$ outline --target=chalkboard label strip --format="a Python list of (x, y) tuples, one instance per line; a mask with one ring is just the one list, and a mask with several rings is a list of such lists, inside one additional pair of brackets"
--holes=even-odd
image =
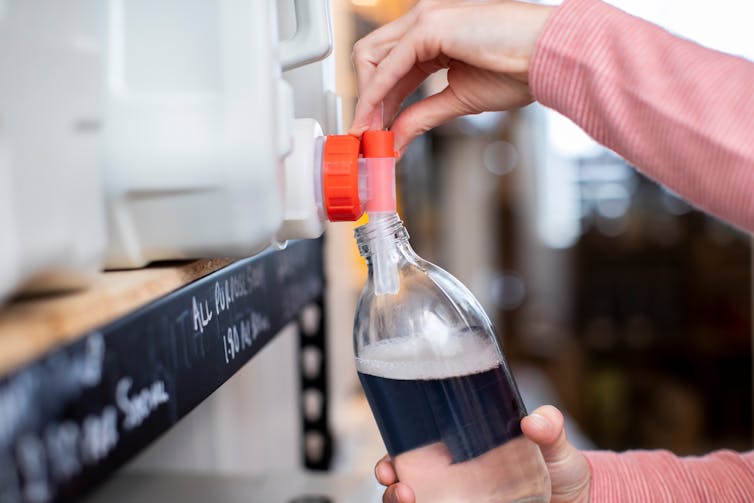
[(78, 499), (186, 415), (245, 364), (309, 303), (323, 297), (322, 239), (293, 242), (284, 250), (267, 252), (235, 263), (194, 282), (19, 369), (0, 381), (0, 502), (43, 503)]

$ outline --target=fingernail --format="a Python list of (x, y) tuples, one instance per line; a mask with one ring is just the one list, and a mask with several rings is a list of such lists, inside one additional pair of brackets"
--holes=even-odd
[(381, 482), (385, 478), (384, 468), (382, 463), (378, 463), (375, 467), (375, 475), (377, 479)]
[(545, 417), (537, 413), (533, 413), (528, 416), (530, 422), (534, 422), (538, 428), (545, 428), (549, 427), (549, 421)]
[(411, 495), (410, 491), (409, 491), (408, 487), (401, 485), (397, 486), (396, 494), (400, 503), (410, 501)]
[(352, 124), (349, 130), (349, 134), (359, 137), (363, 131), (367, 129), (365, 125), (361, 123), (355, 123), (353, 124)]

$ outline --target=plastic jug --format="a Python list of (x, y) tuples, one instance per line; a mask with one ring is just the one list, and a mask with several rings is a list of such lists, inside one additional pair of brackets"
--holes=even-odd
[[(334, 80), (334, 66), (319, 66), (319, 82), (293, 79), (293, 90), (280, 73), (325, 58), (333, 47), (328, 0), (295, 0), (295, 8), (273, 0), (215, 2), (175, 0), (144, 1), (48, 0), (0, 0), (0, 198), (0, 303), (17, 290), (56, 290), (80, 287), (103, 268), (137, 268), (153, 261), (214, 256), (249, 256), (274, 242), (288, 210), (283, 200), (286, 193), (285, 158), (291, 152), (294, 120), (292, 93), (303, 103), (313, 102), (320, 106), (302, 110), (334, 126), (338, 102), (323, 80)], [(277, 18), (296, 17), (294, 37), (281, 42), (277, 33)]]
[(17, 288), (32, 291), (69, 288), (84, 285), (101, 267), (106, 241), (101, 166), (104, 73), (101, 57), (101, 27), (99, 23), (104, 11), (103, 3), (95, 0), (73, 0), (66, 2), (51, 0), (7, 0), (0, 3), (0, 151), (0, 303)]
[[(212, 256), (248, 256), (270, 245), (283, 221), (285, 185), (284, 159), (292, 149), (293, 105), (291, 86), (281, 78), (281, 69), (293, 68), (326, 57), (332, 45), (327, 0), (298, 0), (296, 4), (297, 32), (291, 40), (279, 43), (274, 0), (247, 2), (186, 2), (182, 0), (162, 0), (157, 10), (151, 2), (109, 2), (108, 9), (106, 122), (104, 152), (108, 233), (107, 268), (139, 267), (153, 261)], [(295, 91), (317, 94), (317, 87)]]
[[(377, 424), (400, 479), (414, 490), (418, 503), (547, 502), (550, 497), (549, 475), (538, 447), (522, 435), (520, 423), (526, 412), (490, 321), (472, 294), (450, 274), (417, 256), (410, 246), (407, 232), (390, 203), (393, 193), (371, 198), (381, 203), (367, 207), (369, 223), (355, 230), (358, 246), (369, 267), (369, 276), (361, 294), (355, 318), (354, 343), (357, 370)], [(365, 135), (363, 149), (368, 162), (385, 173), (385, 180), (392, 176), (390, 148), (381, 147), (369, 158), (369, 138)], [(371, 184), (376, 190), (391, 190), (391, 185)]]

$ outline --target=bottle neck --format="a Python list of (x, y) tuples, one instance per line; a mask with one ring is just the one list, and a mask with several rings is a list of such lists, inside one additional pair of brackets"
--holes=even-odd
[(375, 212), (369, 214), (369, 220), (367, 224), (359, 227), (355, 230), (355, 236), (360, 254), (370, 263), (372, 258), (375, 253), (380, 252), (386, 247), (391, 248), (403, 245), (408, 245), (409, 235), (401, 220), (395, 212)]

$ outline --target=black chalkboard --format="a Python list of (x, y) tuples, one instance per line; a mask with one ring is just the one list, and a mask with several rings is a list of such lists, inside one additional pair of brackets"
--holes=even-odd
[(116, 321), (44, 356), (0, 381), (0, 503), (17, 502), (40, 503), (75, 500), (105, 478), (183, 417), (241, 368), (305, 306), (323, 295), (322, 240), (292, 242), (284, 251), (269, 251), (240, 261), (192, 283)]

